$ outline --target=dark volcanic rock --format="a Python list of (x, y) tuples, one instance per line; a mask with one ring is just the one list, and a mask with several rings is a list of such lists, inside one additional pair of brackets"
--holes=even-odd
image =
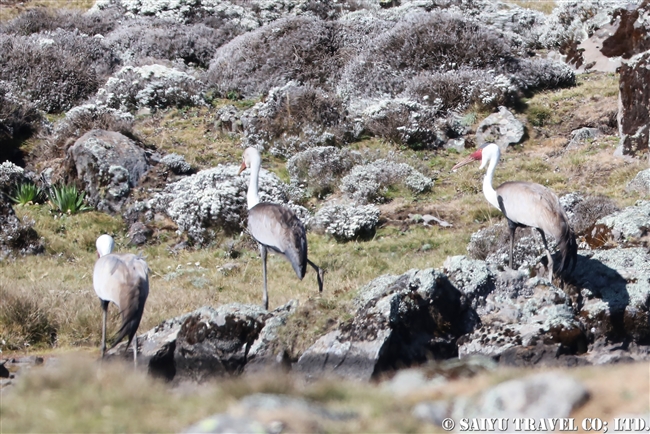
[(101, 130), (92, 130), (80, 137), (68, 151), (68, 157), (75, 167), (77, 176), (88, 195), (88, 201), (100, 211), (119, 212), (121, 207), (132, 188), (138, 185), (140, 178), (149, 168), (144, 149), (140, 148), (134, 141), (117, 132)]
[(465, 297), (452, 285), (444, 274), (432, 269), (422, 270), (412, 270), (400, 276), (385, 275), (376, 279), (361, 289), (356, 303), (358, 308), (354, 318), (336, 330), (322, 337), (302, 355), (294, 367), (295, 370), (311, 378), (330, 375), (359, 380), (367, 380), (382, 372), (423, 362), (430, 358), (444, 359), (457, 356), (456, 343), (457, 338), (473, 329), (478, 319), (475, 313), (468, 305)]
[(646, 52), (633, 58), (627, 63), (623, 64), (620, 69), (619, 94), (619, 133), (621, 140), (620, 151), (624, 155), (634, 156), (648, 151), (648, 142), (650, 135), (648, 130), (650, 123), (650, 52)]

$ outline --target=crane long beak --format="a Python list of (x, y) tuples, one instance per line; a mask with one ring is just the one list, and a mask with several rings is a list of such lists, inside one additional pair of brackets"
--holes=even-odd
[(456, 165), (452, 167), (451, 171), (455, 171), (459, 168), (475, 161), (477, 160), (472, 156), (474, 155), (471, 155), (457, 163)]
[(247, 167), (246, 168), (246, 163), (244, 162), (242, 162), (242, 164), (239, 169), (237, 175), (240, 175)]

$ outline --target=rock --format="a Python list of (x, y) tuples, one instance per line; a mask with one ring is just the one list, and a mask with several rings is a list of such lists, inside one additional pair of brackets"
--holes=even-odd
[(635, 56), (619, 68), (619, 112), (618, 116), (620, 143), (617, 153), (624, 155), (636, 156), (647, 152), (649, 148), (648, 143), (650, 136), (648, 129), (650, 122), (650, 86), (650, 51)]
[(599, 219), (595, 224), (606, 226), (611, 232), (611, 236), (618, 242), (622, 243), (629, 242), (634, 243), (649, 233), (648, 221), (650, 221), (650, 201), (638, 201), (635, 205), (631, 206)]
[(408, 366), (425, 361), (429, 357), (444, 359), (456, 356), (456, 339), (474, 328), (477, 319), (473, 311), (467, 306), (460, 293), (443, 274), (432, 269), (422, 270), (412, 270), (401, 276), (385, 275), (374, 280), (360, 290), (355, 303), (358, 309), (354, 317), (336, 330), (322, 337), (301, 355), (293, 369), (309, 378), (334, 376), (357, 380), (366, 381), (383, 372), (401, 366)]
[[(554, 372), (547, 372), (501, 383), (482, 393), (477, 399), (464, 402), (457, 400), (451, 413), (456, 420), (462, 417), (470, 418), (474, 417), (489, 418), (531, 418), (535, 419), (548, 418), (565, 418), (570, 416), (572, 411), (585, 403), (589, 397), (589, 393), (584, 385), (572, 377), (565, 374)], [(553, 427), (547, 430), (553, 431)]]
[(128, 236), (131, 244), (138, 246), (144, 245), (146, 243), (153, 233), (153, 230), (144, 224), (140, 222), (136, 222), (131, 225), (128, 232)]
[[(215, 376), (238, 375), (246, 369), (248, 373), (268, 369), (283, 369), (288, 364), (284, 357), (284, 351), (273, 345), (278, 328), (283, 324), (296, 307), (296, 301), (292, 301), (270, 313), (256, 305), (227, 304), (215, 309), (205, 306), (194, 311), (166, 321), (138, 337), (139, 349), (139, 365), (145, 367), (152, 375), (177, 382), (183, 380), (202, 381)], [(108, 357), (118, 357), (132, 359), (132, 349), (124, 341), (106, 353)], [(250, 361), (251, 367), (245, 367)]]
[(646, 169), (641, 171), (628, 183), (626, 187), (626, 191), (637, 191), (641, 193), (646, 196), (650, 195), (650, 169)]
[(476, 141), (479, 146), (489, 142), (494, 142), (500, 147), (501, 152), (505, 152), (509, 145), (519, 144), (524, 136), (524, 125), (514, 117), (514, 115), (506, 108), (500, 105), (498, 113), (494, 113), (490, 115), (481, 122), (477, 128), (476, 135)]
[(247, 416), (236, 417), (226, 414), (218, 414), (202, 420), (182, 431), (183, 433), (192, 434), (247, 434), (252, 433), (261, 434), (270, 433), (261, 423)]
[(183, 175), (191, 172), (192, 168), (189, 163), (186, 162), (184, 157), (180, 155), (175, 153), (171, 153), (164, 156), (160, 161), (160, 162), (168, 167), (174, 173), (179, 175)]
[(44, 252), (44, 243), (33, 227), (36, 222), (26, 217), (21, 221), (16, 216), (11, 203), (6, 194), (0, 194), (0, 261), (8, 256), (18, 254), (22, 255), (31, 254), (38, 254)]
[(600, 131), (596, 128), (584, 127), (571, 132), (571, 139), (568, 145), (567, 144), (567, 149), (575, 149), (579, 148), (582, 144), (588, 140), (594, 139), (600, 135)]
[(131, 189), (139, 184), (140, 177), (150, 168), (144, 150), (136, 145), (134, 141), (117, 132), (101, 130), (92, 130), (80, 137), (67, 152), (68, 157), (75, 166), (77, 176), (86, 191), (89, 203), (101, 211), (112, 212), (119, 212)]

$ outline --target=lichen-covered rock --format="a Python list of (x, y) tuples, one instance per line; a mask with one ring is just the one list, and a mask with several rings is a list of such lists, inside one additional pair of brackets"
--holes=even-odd
[(13, 187), (17, 184), (21, 182), (25, 179), (25, 172), (23, 168), (9, 161), (4, 161), (0, 166), (0, 190), (4, 192), (5, 194), (10, 192)]
[(646, 169), (641, 171), (627, 184), (626, 189), (628, 191), (638, 191), (646, 196), (650, 195), (650, 169)]
[(164, 156), (160, 161), (161, 163), (165, 165), (173, 172), (180, 175), (188, 173), (192, 171), (191, 165), (186, 161), (184, 157), (180, 155), (175, 153), (171, 153)]
[[(168, 185), (160, 192), (155, 194), (149, 202), (150, 208), (155, 212), (169, 216), (178, 227), (179, 234), (184, 232), (196, 244), (203, 244), (212, 240), (214, 229), (240, 230), (246, 214), (246, 193), (250, 176), (237, 175), (239, 165), (220, 165), (214, 168), (204, 170)], [(273, 174), (261, 168), (259, 181), (260, 201), (285, 204), (294, 210), (303, 223), (309, 225), (309, 212), (303, 207), (289, 202), (286, 186)], [(243, 174), (248, 175), (248, 171)]]
[(315, 229), (320, 229), (340, 240), (348, 240), (373, 234), (379, 219), (380, 211), (375, 205), (362, 205), (330, 203), (323, 206), (317, 212), (314, 217), (312, 224)]
[(455, 356), (455, 339), (474, 328), (477, 318), (464, 302), (461, 293), (449, 282), (444, 274), (432, 269), (422, 270), (412, 270), (400, 276), (381, 276), (361, 289), (355, 303), (358, 308), (354, 318), (321, 338), (305, 352), (294, 366), (294, 370), (312, 378), (335, 376), (358, 380), (368, 380), (384, 371), (421, 362), (429, 358), (447, 358)]
[(601, 224), (606, 226), (611, 229), (612, 236), (619, 242), (633, 242), (648, 234), (649, 229), (648, 224), (650, 220), (650, 201), (639, 201), (634, 205), (597, 220), (597, 224)]
[[(18, 254), (22, 255), (43, 253), (44, 245), (43, 241), (38, 235), (34, 228), (35, 221), (25, 217), (22, 221), (17, 218), (6, 194), (0, 194), (0, 260), (4, 260), (8, 256)], [(7, 175), (15, 172), (7, 165), (2, 165), (8, 168)]]
[(498, 112), (490, 115), (481, 122), (477, 128), (476, 135), (476, 139), (479, 146), (489, 142), (494, 142), (499, 146), (502, 152), (506, 152), (509, 145), (513, 145), (518, 143), (524, 138), (524, 126), (522, 122), (516, 119), (512, 113), (506, 107), (500, 106)]
[(428, 191), (433, 185), (433, 180), (427, 177), (406, 163), (400, 163), (390, 159), (379, 159), (370, 163), (356, 166), (341, 181), (340, 189), (357, 202), (363, 204), (370, 202), (382, 202), (382, 194), (389, 186), (401, 183), (415, 193), (422, 193)]
[(105, 130), (92, 130), (82, 136), (67, 151), (68, 157), (74, 165), (77, 177), (82, 183), (87, 194), (88, 202), (99, 210), (110, 212), (119, 212), (129, 193), (130, 189), (138, 185), (141, 177), (150, 167), (144, 150), (136, 145), (134, 141), (119, 133)]
[(108, 79), (104, 87), (100, 88), (95, 97), (96, 102), (121, 111), (134, 112), (141, 108), (158, 109), (169, 107), (193, 106), (205, 104), (201, 95), (204, 90), (204, 84), (199, 80), (185, 72), (157, 64), (152, 64), (139, 67), (125, 66)]

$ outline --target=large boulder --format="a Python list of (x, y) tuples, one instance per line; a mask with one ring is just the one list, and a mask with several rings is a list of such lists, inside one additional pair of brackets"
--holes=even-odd
[(508, 146), (518, 144), (524, 138), (525, 132), (523, 123), (517, 119), (507, 108), (500, 106), (498, 112), (490, 115), (483, 120), (477, 128), (476, 135), (476, 141), (479, 146), (489, 142), (494, 142), (499, 146), (502, 152), (506, 151)]
[(68, 157), (74, 166), (78, 178), (87, 194), (88, 202), (101, 211), (115, 213), (120, 211), (131, 189), (139, 184), (140, 177), (150, 169), (144, 149), (140, 148), (133, 140), (117, 132), (102, 130), (91, 130), (78, 139), (68, 151)]
[(361, 289), (356, 300), (357, 311), (353, 319), (322, 337), (301, 355), (293, 369), (309, 378), (332, 376), (365, 381), (375, 377), (383, 372), (424, 362), (430, 357), (444, 359), (457, 356), (456, 339), (474, 328), (478, 319), (462, 295), (441, 272), (431, 269), (421, 270), (412, 270), (400, 276), (387, 275), (377, 278)]

